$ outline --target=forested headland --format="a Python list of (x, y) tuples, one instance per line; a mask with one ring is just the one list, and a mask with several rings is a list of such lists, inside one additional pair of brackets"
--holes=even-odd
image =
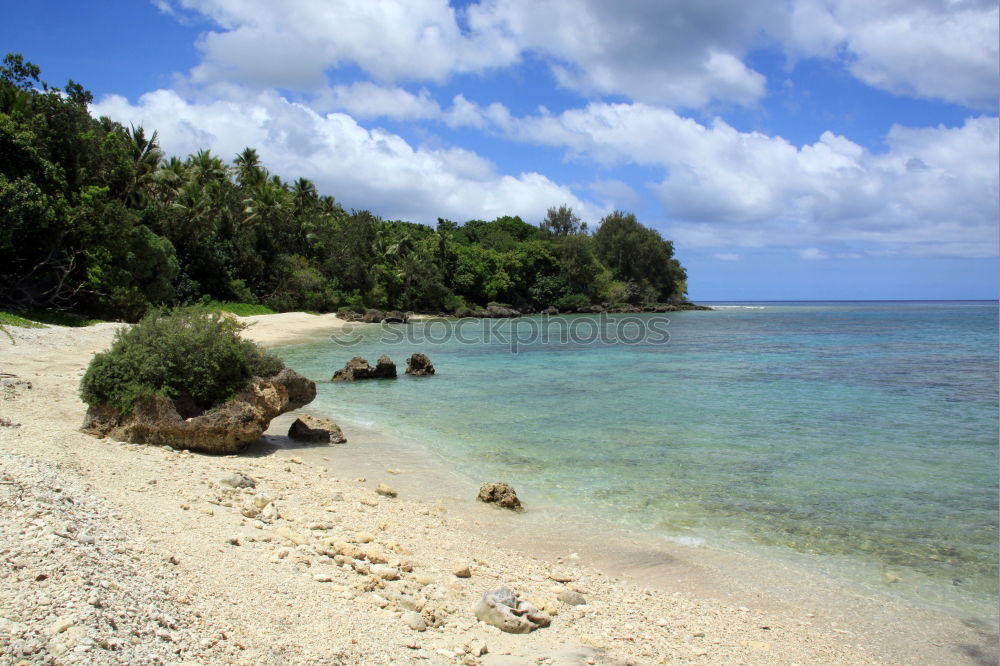
[(626, 212), (612, 212), (590, 229), (566, 206), (553, 207), (537, 227), (515, 216), (459, 223), (439, 218), (436, 227), (378, 217), (366, 210), (347, 210), (304, 177), (291, 182), (268, 172), (253, 148), (246, 148), (229, 162), (205, 149), (183, 158), (163, 154), (152, 128), (126, 127), (106, 117), (94, 119), (87, 110), (93, 95), (71, 80), (62, 90), (43, 83), (37, 66), (12, 53), (0, 68), (0, 307), (15, 310), (67, 310), (110, 319), (138, 320), (150, 307), (217, 300), (261, 304), (278, 311), (397, 310), (461, 313), (492, 303), (504, 303), (527, 312), (554, 306), (561, 311), (685, 302), (687, 273), (674, 256), (673, 244)]

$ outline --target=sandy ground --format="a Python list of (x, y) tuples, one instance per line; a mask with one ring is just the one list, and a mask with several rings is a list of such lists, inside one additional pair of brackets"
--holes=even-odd
[[(516, 538), (525, 517), (471, 502), (451, 504), (430, 499), (441, 480), (414, 464), (402, 471), (364, 447), (365, 437), (348, 432), (348, 444), (295, 449), (282, 434), (290, 416), (277, 420), (266, 438), (239, 456), (214, 457), (97, 439), (78, 433), (85, 409), (77, 395), (78, 382), (92, 354), (109, 346), (115, 324), (82, 328), (10, 329), (17, 344), (0, 334), (0, 372), (9, 373), (0, 399), (0, 463), (0, 663), (379, 664), (395, 663), (468, 664), (741, 664), (996, 663), (996, 629), (977, 620), (939, 617), (879, 599), (866, 599), (835, 586), (803, 586), (787, 579), (801, 574), (777, 567), (768, 578), (750, 574), (759, 563), (722, 558), (705, 551), (673, 554), (688, 561), (646, 577), (642, 563), (588, 556), (596, 550), (583, 535)], [(505, 584), (554, 614), (552, 626), (525, 635), (510, 635), (477, 621), (471, 609), (482, 593)], [(344, 324), (333, 317), (292, 313), (248, 318), (247, 336), (266, 345), (326, 337)], [(267, 521), (246, 516), (256, 497), (275, 506), (281, 516)], [(219, 481), (235, 472), (252, 478), (255, 489), (230, 489)], [(373, 492), (378, 482), (393, 485), (400, 495), (392, 499)], [(569, 605), (567, 591), (577, 592), (587, 603)], [(410, 628), (416, 614), (428, 627), (422, 631)], [(344, 555), (365, 554), (368, 566)]]

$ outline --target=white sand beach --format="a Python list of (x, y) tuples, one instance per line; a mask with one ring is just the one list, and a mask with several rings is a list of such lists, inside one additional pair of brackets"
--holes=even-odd
[[(8, 374), (0, 399), (0, 498), (0, 663), (115, 664), (662, 664), (995, 664), (994, 629), (863, 594), (785, 566), (674, 544), (650, 551), (648, 560), (617, 561), (610, 546), (604, 558), (592, 538), (524, 531), (526, 517), (466, 500), (435, 499), (468, 492), (466, 488), (440, 489), (441, 477), (368, 443), (377, 435), (346, 430), (347, 444), (294, 448), (284, 436), (291, 414), (275, 420), (265, 439), (236, 456), (210, 456), (99, 439), (78, 432), (85, 410), (76, 388), (92, 354), (108, 347), (117, 324), (101, 324), (84, 328), (8, 328), (14, 340), (0, 333), (0, 372)], [(472, 607), (483, 593), (506, 585), (553, 615), (551, 626), (523, 635), (507, 634), (476, 620)], [(325, 337), (345, 324), (334, 316), (288, 313), (244, 318), (247, 337), (267, 346)], [(268, 495), (281, 516), (268, 523), (243, 515), (256, 494)], [(362, 553), (385, 577), (329, 553), (339, 551)], [(230, 489), (219, 481), (234, 472), (252, 478), (255, 488)], [(397, 498), (375, 493), (380, 482), (397, 489)]]

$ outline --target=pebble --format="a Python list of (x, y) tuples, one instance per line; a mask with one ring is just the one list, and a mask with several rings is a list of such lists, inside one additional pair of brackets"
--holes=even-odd
[(570, 590), (564, 590), (558, 594), (558, 600), (566, 604), (575, 606), (584, 605), (587, 603), (585, 598), (577, 592)]
[(375, 576), (384, 580), (397, 580), (399, 577), (399, 571), (397, 568), (384, 564), (373, 564), (370, 568), (370, 573)]
[(459, 564), (454, 567), (452, 571), (453, 575), (460, 578), (469, 578), (472, 574), (469, 566), (465, 564)]
[(375, 492), (380, 495), (388, 497), (396, 497), (398, 492), (391, 487), (383, 483), (380, 483), (377, 488)]
[(331, 574), (316, 574), (312, 577), (314, 581), (324, 583), (332, 582), (334, 579)]
[(255, 483), (253, 479), (246, 475), (241, 473), (232, 473), (218, 480), (218, 484), (232, 488), (251, 488), (255, 487)]
[(413, 630), (421, 632), (426, 631), (427, 627), (426, 621), (424, 619), (420, 614), (414, 611), (408, 611), (402, 614), (401, 619), (407, 626)]

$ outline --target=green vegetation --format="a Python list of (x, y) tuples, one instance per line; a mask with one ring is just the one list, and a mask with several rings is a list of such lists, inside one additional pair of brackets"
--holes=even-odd
[(254, 343), (239, 337), (240, 324), (201, 307), (187, 307), (166, 311), (155, 309), (133, 327), (119, 330), (110, 349), (94, 356), (81, 382), (80, 396), (87, 405), (109, 404), (124, 412), (130, 411), (136, 400), (154, 395), (161, 395), (206, 409), (229, 399), (255, 376), (273, 376), (285, 366), (281, 360), (265, 352)]
[(5, 311), (0, 311), (0, 328), (7, 325), (28, 328), (45, 328), (45, 324), (41, 323), (13, 313)]
[(624, 211), (609, 215), (590, 233), (569, 207), (551, 208), (539, 227), (512, 216), (458, 223), (439, 218), (436, 227), (379, 218), (367, 211), (348, 211), (304, 177), (289, 183), (266, 171), (254, 149), (246, 148), (228, 164), (205, 149), (183, 159), (162, 154), (156, 133), (88, 115), (92, 95), (71, 80), (62, 91), (42, 83), (39, 69), (18, 55), (7, 55), (0, 70), (0, 305), (18, 312), (31, 309), (68, 310), (109, 319), (139, 320), (150, 308), (205, 302), (241, 314), (252, 312), (232, 303), (261, 307), (261, 311), (411, 310), (455, 312), (497, 301), (525, 310), (557, 305), (581, 308), (597, 303), (640, 305), (684, 299), (686, 276), (668, 241)]

